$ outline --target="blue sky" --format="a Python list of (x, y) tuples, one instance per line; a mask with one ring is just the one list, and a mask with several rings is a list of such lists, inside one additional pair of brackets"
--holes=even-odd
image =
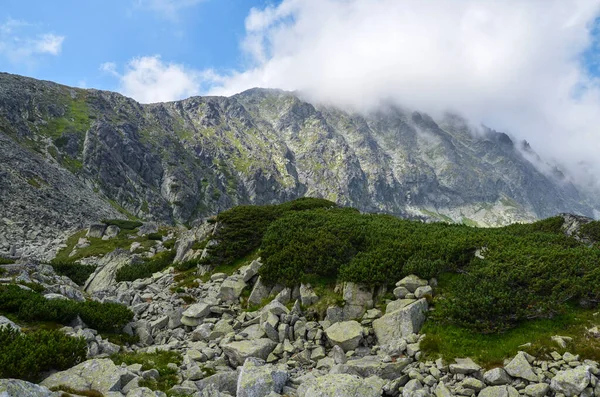
[[(59, 82), (67, 85), (109, 89), (116, 89), (118, 84), (114, 77), (99, 68), (104, 62), (114, 62), (120, 69), (135, 57), (158, 55), (165, 60), (198, 69), (212, 68), (224, 72), (228, 70), (243, 68), (246, 60), (239, 47), (245, 33), (244, 22), (252, 7), (263, 7), (273, 2), (264, 0), (40, 0), (3, 0), (0, 12), (0, 71), (25, 75)], [(43, 39), (50, 40), (44, 48)], [(63, 38), (57, 51), (56, 44)]]

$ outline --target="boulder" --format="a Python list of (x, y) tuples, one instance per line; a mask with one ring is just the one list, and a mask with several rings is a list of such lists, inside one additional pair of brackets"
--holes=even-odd
[(422, 298), (428, 295), (431, 296), (433, 295), (433, 291), (432, 287), (427, 285), (427, 286), (418, 287), (415, 291), (414, 294), (417, 299), (418, 299)]
[(517, 378), (521, 378), (527, 380), (531, 382), (539, 382), (539, 376), (534, 372), (532, 367), (529, 362), (528, 358), (524, 352), (519, 352), (504, 368), (507, 373), (512, 376)]
[(283, 387), (287, 381), (289, 376), (287, 372), (272, 365), (265, 365), (265, 361), (255, 358), (248, 358), (241, 369), (237, 384), (237, 397), (263, 397), (273, 392), (281, 394)]
[(224, 280), (221, 286), (219, 294), (220, 298), (227, 302), (233, 302), (238, 301), (241, 294), (246, 285), (244, 281), (241, 276), (235, 275), (236, 276), (231, 276)]
[(188, 307), (182, 314), (181, 322), (185, 325), (195, 327), (202, 323), (202, 319), (209, 315), (212, 307), (218, 304), (216, 300), (209, 298), (205, 298), (205, 299)]
[(31, 383), (23, 380), (13, 379), (0, 379), (0, 396), (5, 397), (59, 397), (61, 393), (57, 392), (51, 392), (48, 388)]
[(380, 397), (382, 392), (382, 384), (375, 379), (370, 379), (366, 380), (358, 377), (346, 374), (330, 374), (323, 376), (307, 380), (300, 385), (297, 392), (299, 397)]
[(64, 371), (55, 373), (50, 376), (41, 382), (41, 385), (50, 389), (64, 387), (80, 391), (96, 391), (105, 394), (112, 392), (119, 392), (126, 383), (121, 380), (131, 380), (126, 368), (118, 367), (109, 359), (92, 359), (84, 362), (74, 367)]
[(300, 295), (300, 298), (302, 305), (306, 307), (311, 305), (315, 303), (319, 300), (319, 298), (316, 294), (312, 288), (313, 287), (309, 284), (301, 284), (299, 291)]
[(391, 313), (387, 313), (379, 319), (373, 321), (373, 328), (379, 344), (384, 345), (388, 344), (398, 339), (406, 337), (411, 334), (418, 333), (425, 320), (425, 314), (428, 309), (428, 305), (426, 299), (421, 299), (411, 304)]
[(386, 307), (386, 313), (391, 313), (401, 309), (417, 301), (414, 299), (400, 299), (389, 302)]
[(237, 366), (243, 365), (243, 364), (247, 358), (252, 357), (259, 358), (263, 360), (266, 360), (269, 354), (274, 350), (277, 345), (277, 343), (270, 339), (266, 338), (261, 338), (261, 339), (238, 341), (227, 343), (222, 346), (223, 351), (228, 358), (232, 365)]
[(382, 379), (389, 380), (393, 380), (399, 378), (403, 373), (402, 371), (410, 364), (411, 360), (407, 358), (400, 358), (393, 362), (382, 362), (380, 357), (376, 356), (366, 356), (359, 359), (347, 361), (341, 364), (337, 364), (331, 369), (330, 374), (347, 374), (359, 376), (363, 378), (367, 378), (372, 376), (376, 376)]
[(427, 286), (428, 284), (426, 280), (421, 280), (418, 276), (414, 275), (409, 275), (404, 278), (396, 283), (396, 287), (402, 287), (406, 288), (409, 292), (413, 293), (417, 290), (416, 289), (420, 287)]
[(97, 223), (89, 225), (86, 237), (98, 238), (102, 238), (107, 227), (107, 225), (102, 223)]
[(557, 393), (561, 393), (568, 397), (579, 395), (587, 388), (591, 381), (591, 375), (590, 368), (585, 366), (580, 366), (575, 368), (558, 372), (551, 382), (551, 388)]
[(94, 272), (87, 280), (84, 286), (84, 292), (91, 293), (105, 290), (112, 286), (116, 283), (116, 274), (119, 269), (135, 261), (129, 253), (120, 249), (118, 249), (106, 255), (98, 261), (98, 265)]
[(237, 391), (237, 383), (239, 375), (239, 371), (229, 371), (227, 372), (220, 372), (203, 379), (195, 382), (197, 388), (200, 392), (200, 397), (219, 397), (221, 396), (220, 392), (228, 393), (230, 395), (235, 396)]
[(489, 385), (495, 386), (502, 385), (510, 384), (512, 381), (512, 379), (506, 372), (503, 368), (495, 368), (485, 372), (483, 375), (485, 382)]
[(105, 233), (104, 234), (103, 239), (108, 239), (112, 238), (117, 237), (120, 231), (120, 229), (118, 226), (114, 225), (109, 225), (106, 229)]
[(478, 397), (520, 397), (519, 393), (516, 389), (511, 386), (507, 386), (493, 386), (485, 388), (479, 392)]
[(449, 369), (450, 373), (455, 374), (462, 374), (467, 375), (475, 373), (480, 371), (481, 367), (475, 363), (472, 359), (468, 358), (456, 358), (454, 364), (450, 364)]
[(351, 350), (355, 350), (359, 345), (363, 338), (363, 327), (356, 321), (347, 321), (343, 322), (339, 322), (332, 325), (325, 330), (325, 334), (331, 343), (340, 347), (346, 352)]
[(524, 391), (525, 395), (532, 397), (541, 397), (545, 396), (548, 392), (550, 388), (549, 384), (543, 383), (539, 383), (535, 384), (531, 384), (525, 387)]
[(357, 319), (363, 316), (366, 310), (373, 308), (373, 288), (360, 284), (349, 282), (344, 283), (343, 296), (345, 303), (343, 310), (343, 320), (348, 320)]
[(439, 382), (435, 389), (434, 388), (434, 393), (436, 397), (452, 397), (453, 395), (447, 387), (444, 382)]
[(259, 276), (252, 290), (248, 300), (248, 303), (252, 305), (257, 305), (261, 304), (263, 300), (269, 296), (271, 288), (267, 287), (262, 281), (262, 278)]

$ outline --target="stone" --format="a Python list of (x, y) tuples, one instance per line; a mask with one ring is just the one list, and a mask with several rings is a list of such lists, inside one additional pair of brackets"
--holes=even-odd
[(3, 316), (0, 316), (0, 329), (5, 328), (11, 328), (17, 330), (17, 331), (21, 331), (21, 327), (16, 324), (9, 319)]
[(447, 387), (444, 382), (439, 382), (435, 389), (434, 388), (434, 393), (436, 397), (453, 397), (453, 395)]
[(318, 301), (319, 298), (313, 290), (310, 284), (301, 284), (300, 289), (300, 298), (302, 305), (306, 307), (310, 306)]
[(355, 376), (344, 374), (330, 374), (321, 377), (309, 379), (300, 385), (297, 392), (299, 397), (381, 397), (381, 388), (374, 382), (367, 382), (363, 379)]
[(386, 313), (391, 313), (403, 308), (417, 301), (414, 299), (400, 299), (389, 302), (386, 307)]
[(409, 335), (418, 333), (425, 320), (425, 314), (428, 309), (428, 305), (426, 299), (421, 299), (405, 307), (390, 313), (387, 313), (380, 318), (373, 321), (373, 328), (379, 344), (384, 345), (388, 344), (398, 339), (403, 338)]
[(331, 369), (330, 373), (341, 373), (359, 376), (363, 378), (367, 378), (373, 376), (387, 380), (394, 380), (401, 376), (403, 372), (408, 366), (412, 360), (405, 358), (398, 359), (394, 362), (382, 362), (380, 357), (376, 356), (366, 356), (358, 359), (346, 361), (345, 364), (337, 364)]
[(48, 388), (31, 383), (23, 380), (13, 379), (0, 379), (0, 397), (7, 397), (59, 397), (61, 393), (55, 392), (51, 392)]
[(478, 397), (519, 397), (519, 392), (511, 386), (502, 385), (504, 386), (493, 386), (485, 388), (479, 392)]
[(221, 286), (218, 296), (222, 299), (227, 302), (233, 302), (238, 301), (241, 294), (243, 290), (247, 285), (241, 277), (235, 276), (231, 276), (224, 280)]
[(339, 322), (332, 325), (325, 330), (325, 334), (331, 343), (340, 347), (346, 352), (351, 350), (355, 350), (359, 345), (363, 338), (363, 327), (356, 321), (347, 321), (343, 322)]
[(258, 274), (258, 270), (262, 267), (262, 264), (259, 259), (252, 261), (250, 265), (246, 267), (242, 273), (242, 278), (245, 283), (249, 282), (254, 276)]
[(222, 392), (230, 395), (235, 396), (237, 392), (237, 384), (239, 375), (239, 371), (230, 371), (226, 372), (220, 372), (195, 382), (197, 388), (200, 392), (200, 396), (205, 397), (225, 397), (218, 393)]
[(410, 293), (410, 291), (404, 287), (396, 287), (393, 291), (394, 296), (398, 299), (404, 299), (406, 295)]
[(116, 274), (120, 268), (133, 263), (137, 261), (126, 251), (118, 249), (110, 253), (109, 253), (99, 260), (97, 267), (87, 280), (84, 286), (84, 291), (91, 294), (92, 293), (108, 289), (108, 288), (116, 283)]
[(252, 357), (259, 358), (263, 360), (266, 360), (270, 353), (274, 350), (277, 345), (277, 343), (270, 339), (266, 338), (262, 338), (260, 339), (231, 342), (222, 346), (223, 351), (228, 358), (232, 365), (237, 366), (243, 365), (244, 362), (247, 358)]
[(495, 368), (485, 372), (483, 375), (484, 381), (489, 385), (493, 386), (510, 384), (512, 381), (512, 379), (506, 372), (503, 368)]
[(433, 295), (433, 291), (432, 287), (427, 285), (427, 286), (418, 287), (415, 291), (414, 293), (416, 298), (419, 299), (424, 297), (428, 295), (431, 296)]
[(479, 391), (486, 387), (485, 383), (475, 378), (470, 377), (466, 377), (468, 378), (464, 379), (461, 385), (465, 388), (471, 389), (477, 391)]
[(182, 317), (181, 321), (184, 325), (191, 326), (195, 326), (199, 325), (202, 321), (200, 321), (211, 313), (211, 308), (218, 303), (216, 300), (207, 298), (203, 300), (190, 306), (182, 313)]
[(287, 372), (269, 364), (267, 366), (264, 361), (256, 358), (247, 358), (242, 367), (238, 378), (237, 389), (237, 397), (261, 397), (266, 396), (270, 393), (274, 392), (280, 394), (289, 376)]
[(579, 395), (591, 384), (591, 375), (590, 368), (586, 366), (579, 366), (579, 367), (572, 369), (557, 372), (551, 381), (551, 388), (557, 393), (561, 393), (568, 397)]
[(539, 383), (535, 384), (531, 384), (525, 387), (524, 392), (527, 396), (534, 397), (541, 397), (545, 396), (548, 392), (550, 388), (549, 384), (543, 383)]
[(114, 225), (109, 225), (106, 229), (103, 238), (107, 238), (108, 239), (117, 237), (120, 231), (120, 229), (118, 226)]
[(259, 276), (252, 290), (248, 300), (248, 303), (252, 305), (258, 305), (262, 303), (264, 299), (268, 297), (270, 292), (270, 288), (266, 286), (263, 282), (261, 277)]
[(343, 310), (343, 320), (347, 320), (356, 319), (362, 317), (366, 310), (373, 308), (373, 288), (360, 284), (349, 282), (344, 283), (343, 296), (345, 303)]
[(420, 287), (425, 286), (428, 284), (426, 280), (421, 280), (418, 276), (414, 275), (409, 275), (404, 278), (396, 283), (396, 287), (402, 287), (406, 288), (409, 292), (413, 293), (417, 290), (416, 289)]
[(89, 226), (86, 235), (86, 237), (98, 238), (102, 238), (107, 227), (107, 225), (102, 223), (94, 223)]
[(121, 379), (128, 374), (126, 368), (118, 367), (109, 359), (92, 359), (84, 362), (67, 370), (55, 373), (51, 375), (40, 383), (50, 389), (61, 386), (68, 387), (74, 390), (83, 391), (89, 391), (94, 390), (101, 393), (119, 392), (124, 385)]
[(416, 394), (422, 390), (423, 390), (423, 386), (421, 382), (417, 379), (410, 379), (406, 384), (403, 389), (402, 394), (403, 397), (413, 397), (417, 395), (419, 394)]
[(157, 395), (155, 392), (150, 389), (146, 387), (139, 387), (137, 388), (131, 389), (126, 395), (126, 397), (156, 397)]
[(521, 378), (527, 380), (531, 382), (540, 382), (539, 376), (535, 373), (524, 352), (519, 352), (504, 368), (507, 373), (512, 376), (517, 378)]
[(449, 364), (449, 369), (450, 373), (455, 374), (460, 374), (467, 375), (479, 372), (481, 367), (475, 363), (472, 359), (468, 358), (456, 358), (454, 364)]

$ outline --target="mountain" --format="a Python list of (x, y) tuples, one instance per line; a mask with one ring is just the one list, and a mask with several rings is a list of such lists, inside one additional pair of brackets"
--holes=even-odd
[(543, 173), (532, 163), (532, 149), (488, 128), (474, 129), (460, 116), (447, 115), (440, 119), (392, 106), (367, 115), (351, 113), (335, 108), (310, 104), (291, 92), (257, 88), (229, 97), (196, 97), (174, 102), (144, 105), (116, 93), (71, 87), (0, 72), (0, 228), (0, 250), (41, 250), (60, 243), (59, 232), (75, 229), (102, 218), (133, 217), (167, 223), (191, 224), (237, 204), (268, 204), (305, 196), (322, 197), (369, 212), (383, 212), (401, 216), (448, 220), (487, 226), (537, 219), (568, 211), (592, 217), (593, 209), (582, 194), (559, 172)]

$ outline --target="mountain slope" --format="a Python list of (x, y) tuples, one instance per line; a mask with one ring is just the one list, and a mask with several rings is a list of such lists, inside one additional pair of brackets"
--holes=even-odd
[(310, 105), (292, 93), (275, 90), (253, 89), (231, 97), (195, 97), (175, 102), (144, 105), (115, 93), (66, 87), (58, 84), (2, 73), (0, 77), (0, 196), (4, 224), (13, 226), (0, 228), (0, 250), (33, 239), (22, 232), (38, 224), (39, 239), (52, 237), (56, 230), (73, 228), (102, 217), (131, 216), (171, 223), (189, 223), (241, 203), (269, 204), (307, 195), (322, 197), (366, 211), (386, 212), (402, 216), (422, 216), (483, 225), (496, 225), (550, 216), (560, 212), (573, 212), (591, 216), (593, 211), (573, 185), (557, 176), (549, 176), (539, 172), (506, 135), (488, 129), (476, 133), (457, 115), (435, 120), (424, 114), (392, 107), (370, 115), (350, 114), (339, 109)]

